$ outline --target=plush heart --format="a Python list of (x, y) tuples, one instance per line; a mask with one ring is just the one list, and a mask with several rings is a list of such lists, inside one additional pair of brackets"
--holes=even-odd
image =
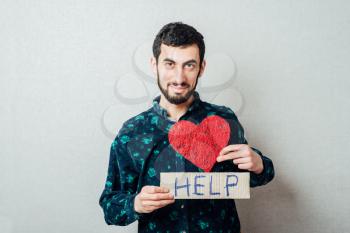
[(198, 125), (196, 125), (190, 121), (182, 120), (173, 125), (168, 134), (169, 141), (174, 149), (192, 163), (206, 172), (210, 171), (214, 165), (221, 149), (227, 145), (230, 135), (230, 127), (226, 120), (216, 115), (207, 117)]

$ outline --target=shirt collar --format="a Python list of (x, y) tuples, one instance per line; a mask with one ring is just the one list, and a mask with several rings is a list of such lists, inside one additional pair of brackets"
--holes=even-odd
[[(166, 109), (159, 105), (160, 99), (161, 96), (159, 95), (153, 99), (152, 107), (155, 112), (164, 117), (168, 119), (168, 114)], [(189, 107), (187, 111), (190, 112), (196, 110), (200, 105), (201, 101), (199, 93), (196, 91), (194, 91), (193, 96), (194, 96), (194, 100), (193, 101)]]

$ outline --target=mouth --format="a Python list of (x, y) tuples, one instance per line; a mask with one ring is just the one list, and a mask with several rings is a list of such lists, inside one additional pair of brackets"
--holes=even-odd
[(171, 84), (170, 87), (176, 92), (182, 92), (186, 90), (187, 88), (187, 86), (177, 85)]

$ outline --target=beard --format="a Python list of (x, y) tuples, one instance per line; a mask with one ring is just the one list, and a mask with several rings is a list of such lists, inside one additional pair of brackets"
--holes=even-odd
[[(157, 83), (159, 88), (166, 99), (172, 104), (178, 105), (184, 103), (192, 96), (195, 91), (198, 81), (199, 75), (199, 71), (196, 79), (196, 81), (195, 86), (191, 89), (187, 91), (188, 92), (183, 95), (178, 95), (180, 96), (175, 95), (175, 96), (170, 95), (169, 90), (169, 86), (168, 84), (165, 90), (160, 84), (159, 73), (157, 69)], [(183, 83), (179, 86), (189, 87), (190, 85), (186, 84), (188, 83)]]

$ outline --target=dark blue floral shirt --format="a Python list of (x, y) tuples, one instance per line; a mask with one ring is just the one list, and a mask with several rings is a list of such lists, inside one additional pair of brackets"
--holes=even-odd
[[(138, 220), (138, 232), (211, 232), (236, 233), (240, 232), (240, 223), (234, 200), (230, 199), (203, 199), (183, 200), (177, 199), (174, 203), (146, 214), (140, 214), (134, 211), (134, 199), (144, 185), (151, 185), (160, 186), (160, 172), (204, 172), (173, 149), (168, 139), (168, 132), (175, 122), (169, 119), (166, 110), (159, 105), (160, 95), (154, 99), (151, 108), (128, 120), (123, 124), (111, 146), (107, 178), (104, 189), (99, 199), (99, 203), (103, 210), (105, 220), (108, 225), (127, 225)], [(247, 144), (242, 127), (233, 111), (229, 107), (215, 105), (201, 100), (199, 94), (195, 91), (194, 100), (185, 114), (178, 120), (187, 120), (199, 125), (204, 118), (214, 114), (225, 119), (230, 124), (231, 134), (228, 144)], [(250, 186), (254, 187), (264, 185), (271, 181), (275, 175), (272, 161), (261, 153), (258, 149), (250, 147), (262, 157), (264, 168), (263, 173), (257, 174), (250, 172)], [(211, 172), (248, 172), (240, 169), (230, 161), (223, 161), (214, 165)]]

